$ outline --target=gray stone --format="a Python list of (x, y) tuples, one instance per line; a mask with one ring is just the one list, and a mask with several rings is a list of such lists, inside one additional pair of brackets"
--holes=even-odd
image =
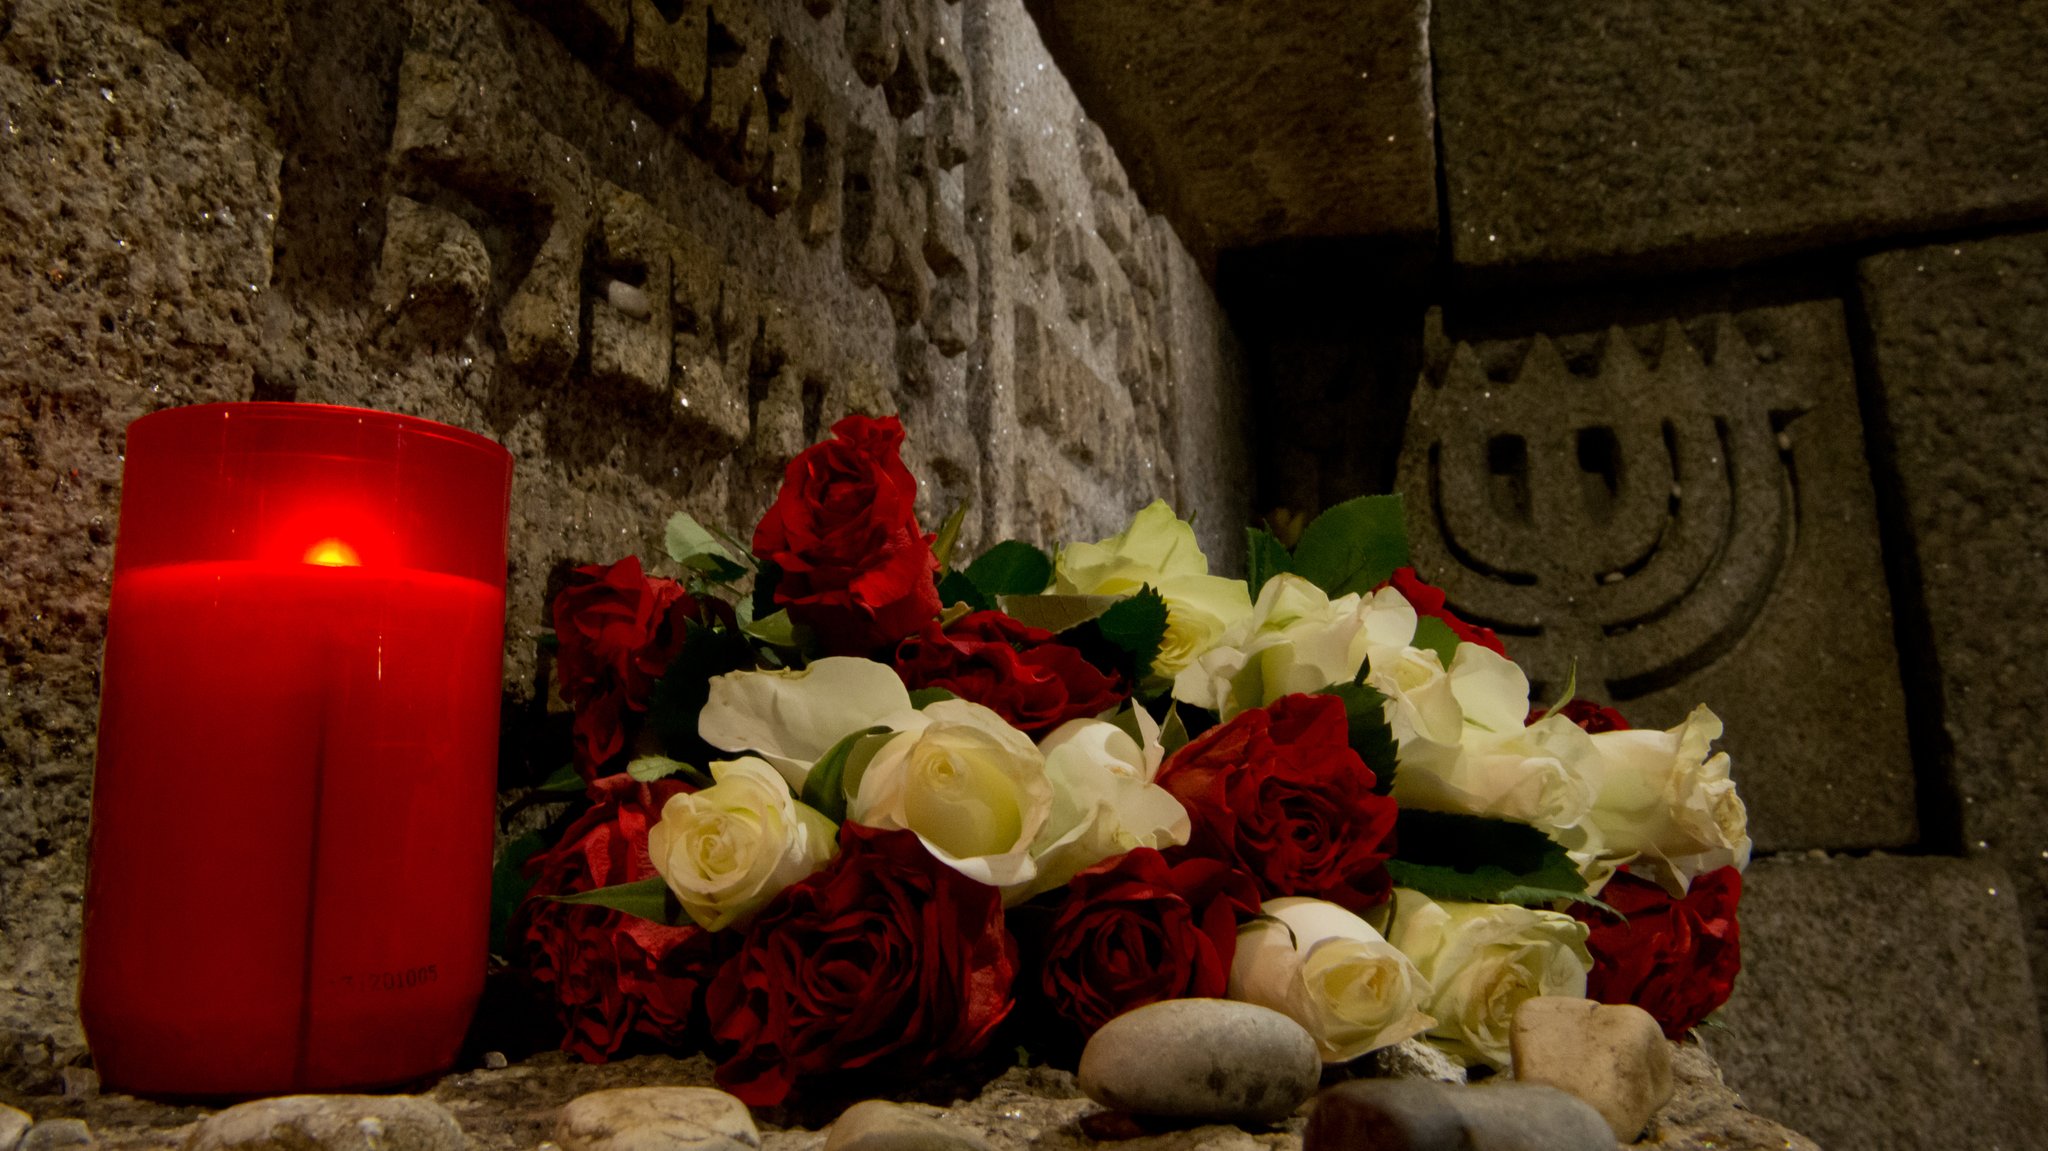
[(651, 1086), (610, 1089), (583, 1095), (563, 1107), (554, 1140), (566, 1151), (757, 1151), (761, 1139), (746, 1105), (730, 1095), (709, 1087)]
[(1317, 1096), (1303, 1140), (1303, 1151), (1511, 1151), (1610, 1151), (1616, 1141), (1598, 1112), (1582, 1101), (1553, 1087), (1514, 1083), (1474, 1087), (1421, 1080), (1357, 1080), (1333, 1087)]
[(1730, 3), (1606, 0), (1560, 5), (1541, 0), (1444, 0), (1434, 7), (1432, 36), (1451, 246), (1456, 263), (1475, 270), (1566, 264), (1582, 270), (1726, 266), (1793, 249), (2040, 214), (2048, 208), (2048, 137), (2037, 130), (2038, 109), (2048, 102), (2048, 74), (2033, 63), (2048, 51), (2048, 11), (2030, 4), (1987, 6), (1964, 0), (1873, 0), (1849, 6), (1825, 0), (1740, 0)]
[(2011, 882), (1994, 865), (1953, 859), (1876, 857), (1825, 859), (1785, 858), (1758, 861), (1746, 873), (1741, 909), (1743, 965), (1732, 1000), (1701, 1033), (1732, 1085), (1758, 1113), (1798, 1127), (1824, 1146), (1884, 1149), (1934, 1146), (2039, 1147), (2048, 1125), (2048, 1083)]
[(1050, 47), (1092, 118), (1099, 122), (1145, 203), (1171, 220), (1179, 236), (1199, 254), (1309, 237), (1396, 235), (1433, 242), (1436, 226), (1433, 127), (1427, 28), (1429, 5), (1415, 0), (1219, 5), (1201, 0), (1026, 0)]
[(11, 1106), (0, 1105), (0, 1151), (15, 1151), (33, 1121), (29, 1114)]
[(185, 1151), (383, 1151), (464, 1151), (464, 1133), (453, 1115), (430, 1099), (410, 1096), (304, 1095), (262, 1099), (233, 1106), (203, 1120), (186, 1141)]
[(823, 1151), (990, 1151), (988, 1142), (978, 1133), (962, 1126), (908, 1107), (883, 1100), (869, 1100), (854, 1105), (833, 1122)]
[(1919, 616), (1915, 646), (1903, 653), (1911, 694), (1923, 707), (1925, 757), (1952, 773), (1952, 792), (1940, 797), (1959, 810), (1960, 841), (1944, 845), (1995, 859), (2017, 884), (2035, 986), (2048, 991), (2048, 842), (2040, 816), (2048, 796), (2048, 740), (2036, 719), (2048, 706), (2048, 689), (2026, 673), (2048, 640), (2048, 594), (2039, 578), (2048, 530), (2038, 493), (2048, 474), (2048, 270), (2048, 232), (1905, 250), (1867, 259), (1860, 267), (1861, 290), (1870, 329), (1881, 467), (1896, 488), (1904, 546), (1895, 558)]
[(99, 1142), (86, 1121), (74, 1118), (50, 1118), (35, 1123), (21, 1136), (17, 1151), (91, 1151), (99, 1146)]
[(1657, 1021), (1639, 1006), (1602, 1004), (1584, 999), (1538, 996), (1519, 1004), (1512, 1019), (1511, 1046), (1514, 1077), (1517, 1081), (1550, 1085), (1589, 1103), (1604, 1118), (1618, 1142), (1634, 1142), (1652, 1116), (1673, 1097), (1674, 1088), (1670, 1048)]
[(1916, 840), (1915, 783), (1851, 358), (1840, 304), (1824, 301), (1506, 338), (1451, 341), (1431, 319), (1424, 378), (1416, 385), (1396, 489), (1408, 494), (1410, 538), (1418, 574), (1442, 587), (1461, 616), (1499, 629), (1509, 654), (1529, 671), (1535, 700), (1550, 702), (1576, 671), (1576, 693), (1616, 704), (1637, 727), (1670, 728), (1704, 701), (1726, 722), (1725, 740), (1759, 849), (1897, 847)]
[(1313, 1094), (1322, 1070), (1313, 1039), (1296, 1022), (1270, 1009), (1228, 1000), (1184, 999), (1149, 1004), (1112, 1019), (1088, 1039), (1077, 1074), (1083, 1092), (1106, 1107), (1142, 1115), (1225, 1122), (1271, 1123), (1282, 1119)]
[(1653, 1118), (1639, 1145), (1671, 1151), (1765, 1151), (1820, 1151), (1816, 1143), (1805, 1136), (1747, 1109), (1740, 1096), (1726, 1085), (1717, 1066), (1698, 1043), (1673, 1043), (1671, 1060), (1675, 1090), (1672, 1098)]

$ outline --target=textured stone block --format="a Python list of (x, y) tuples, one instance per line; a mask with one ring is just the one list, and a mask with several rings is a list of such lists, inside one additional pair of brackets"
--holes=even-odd
[(1727, 722), (1725, 739), (1760, 848), (1900, 846), (1915, 841), (1916, 799), (1872, 494), (1841, 306), (1816, 302), (1583, 332), (1452, 343), (1432, 326), (1424, 378), (1416, 385), (1400, 468), (1417, 571), (1444, 586), (1460, 613), (1496, 628), (1546, 703), (1576, 674), (1577, 693), (1613, 701), (1639, 726), (1671, 727), (1703, 701)]
[(1314, 237), (1395, 235), (1433, 243), (1437, 220), (1426, 0), (1318, 0), (1280, 4), (1219, 4), (1203, 0), (1026, 0), (1052, 51), (1092, 118), (1101, 123), (1145, 203), (1168, 217), (1183, 240), (1200, 255), (1276, 241)]
[(2048, 987), (2048, 836), (2041, 817), (2048, 808), (2048, 684), (2039, 677), (2040, 654), (2048, 641), (2048, 584), (2043, 578), (2048, 532), (2042, 494), (2048, 483), (2048, 232), (1893, 252), (1866, 260), (1861, 267), (1861, 290), (1870, 328), (1886, 467), (1896, 485), (1910, 552), (1895, 558), (1924, 615), (1923, 649), (1906, 652), (1909, 686), (1932, 705), (1932, 752), (1950, 760), (1966, 847), (2000, 862), (2017, 882), (2037, 987)]
[(1953, 858), (1870, 858), (1760, 860), (1748, 870), (1740, 909), (1744, 964), (1732, 1000), (1701, 1034), (1731, 1084), (1757, 1112), (1795, 1126), (1825, 1147), (1891, 1149), (1938, 1147), (2048, 1147), (2048, 1085), (2012, 886), (1995, 866)]
[(1439, 0), (1432, 26), (1451, 249), (1457, 264), (1481, 271), (1535, 265), (1649, 268), (1720, 266), (1817, 245), (2039, 215), (2048, 209), (2048, 134), (2040, 131), (2040, 109), (2048, 103), (2048, 7), (2025, 3), (1983, 4), (1968, 0), (1735, 0), (1723, 4), (1681, 0)]

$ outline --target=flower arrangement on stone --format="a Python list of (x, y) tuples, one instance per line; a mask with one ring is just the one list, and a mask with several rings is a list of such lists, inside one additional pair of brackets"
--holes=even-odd
[(574, 709), (574, 774), (551, 783), (585, 805), (550, 844), (529, 836), (500, 862), (503, 954), (560, 1017), (566, 1050), (600, 1061), (633, 1046), (709, 1046), (726, 1088), (754, 1105), (777, 1104), (811, 1077), (859, 1066), (910, 1071), (983, 1049), (1013, 1015), (1087, 1035), (1124, 1011), (1165, 999), (1226, 996), (1275, 1009), (1302, 1024), (1331, 1064), (1418, 1036), (1467, 1063), (1506, 1066), (1513, 1008), (1531, 995), (1583, 996), (1642, 1005), (1675, 1038), (1725, 1001), (1739, 960), (1735, 907), (1750, 846), (1714, 715), (1702, 707), (1673, 731), (1632, 731), (1615, 711), (1578, 699), (1531, 707), (1528, 682), (1491, 631), (1461, 621), (1409, 567), (1399, 499), (1373, 496), (1329, 508), (1289, 547), (1253, 529), (1248, 582), (1212, 573), (1189, 525), (1155, 502), (1114, 537), (1044, 550), (1009, 540), (956, 567), (957, 514), (933, 535), (918, 523), (897, 420), (850, 416), (790, 463), (777, 500), (744, 548), (679, 515), (668, 524), (667, 549), (686, 581), (648, 577), (636, 558), (577, 570), (553, 602), (560, 694)]

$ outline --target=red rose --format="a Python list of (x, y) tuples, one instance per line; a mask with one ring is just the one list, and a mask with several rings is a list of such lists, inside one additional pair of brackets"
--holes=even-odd
[[(1631, 730), (1631, 725), (1619, 712), (1589, 699), (1573, 698), (1558, 709), (1557, 713), (1562, 715), (1589, 733)], [(1533, 707), (1525, 723), (1533, 723), (1542, 717), (1548, 709), (1544, 706)]]
[(1384, 586), (1391, 586), (1405, 598), (1420, 616), (1434, 617), (1443, 621), (1460, 641), (1475, 643), (1505, 657), (1504, 646), (1493, 630), (1465, 622), (1446, 608), (1446, 595), (1442, 590), (1421, 580), (1412, 567), (1397, 568)]
[(1321, 695), (1289, 695), (1264, 708), (1248, 710), (1179, 750), (1156, 779), (1188, 809), (1193, 827), (1187, 853), (1218, 859), (1244, 869), (1258, 882), (1262, 899), (1299, 895), (1324, 899), (1358, 912), (1384, 901), (1392, 889), (1383, 863), (1392, 854), (1396, 804), (1391, 797), (1372, 794), (1376, 776), (1349, 745), (1345, 710), (1339, 699)]
[(996, 711), (1005, 721), (1036, 739), (1070, 719), (1092, 717), (1121, 704), (1127, 697), (1116, 677), (1103, 674), (1074, 648), (1053, 641), (1053, 633), (1021, 623), (995, 610), (968, 614), (947, 628), (931, 620), (920, 633), (902, 641), (895, 654), (895, 668), (909, 689), (937, 687)]
[(918, 1068), (975, 1053), (1010, 1010), (1017, 947), (1004, 928), (1000, 892), (939, 863), (911, 831), (877, 830), (849, 822), (841, 827), (842, 854), (827, 868), (787, 888), (753, 921), (737, 954), (725, 965), (707, 992), (715, 1039), (738, 1047), (717, 1070), (718, 1084), (752, 1106), (775, 1106), (805, 1075), (861, 1067), (894, 1056)]
[(1140, 848), (1080, 872), (1071, 882), (1047, 932), (1040, 972), (1041, 989), (1058, 1013), (1090, 1034), (1119, 1013), (1160, 1000), (1194, 997), (1224, 997), (1235, 950), (1238, 917), (1259, 914), (1257, 885), (1243, 872), (1212, 858), (1187, 858), (1171, 864), (1155, 849)]
[(695, 926), (671, 927), (601, 907), (558, 903), (546, 897), (641, 880), (655, 874), (647, 851), (647, 831), (669, 796), (689, 789), (676, 781), (638, 784), (621, 775), (600, 780), (592, 789), (600, 801), (569, 827), (558, 844), (527, 862), (526, 872), (534, 884), (512, 927), (522, 977), (538, 998), (551, 1005), (565, 1030), (562, 1048), (589, 1062), (604, 1062), (635, 1034), (669, 1046), (684, 1040), (716, 960), (715, 938)]
[(1621, 871), (1605, 887), (1599, 897), (1626, 918), (1619, 919), (1591, 907), (1575, 905), (1571, 912), (1592, 928), (1586, 945), (1596, 961), (1588, 979), (1588, 996), (1600, 1002), (1635, 1004), (1655, 1017), (1669, 1038), (1678, 1039), (1727, 1001), (1740, 965), (1739, 929), (1736, 912), (1741, 893), (1741, 874), (1731, 866), (1696, 877), (1683, 899), (1674, 899), (1659, 885)]
[(576, 568), (551, 605), (558, 645), (556, 670), (562, 696), (576, 711), (573, 729), (575, 766), (588, 779), (594, 778), (603, 765), (624, 750), (626, 714), (644, 711), (653, 685), (678, 654), (686, 636), (686, 622), (699, 611), (695, 599), (676, 581), (645, 577), (638, 557), (629, 556), (608, 567), (594, 565)]
[(754, 532), (752, 551), (782, 571), (773, 597), (795, 621), (812, 628), (826, 654), (867, 654), (909, 636), (938, 614), (940, 606), (935, 580), (938, 563), (913, 514), (917, 485), (899, 458), (904, 432), (896, 417), (877, 419), (856, 415), (840, 420), (832, 429), (836, 439), (807, 448), (789, 463), (777, 499)]

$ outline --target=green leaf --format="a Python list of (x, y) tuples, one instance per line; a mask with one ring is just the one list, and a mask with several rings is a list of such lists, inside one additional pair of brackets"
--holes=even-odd
[(932, 550), (941, 570), (951, 569), (953, 556), (969, 504), (964, 500), (950, 512), (934, 539)]
[(1157, 656), (1168, 626), (1168, 611), (1166, 602), (1159, 592), (1147, 585), (1134, 595), (1113, 605), (1093, 621), (1106, 641), (1130, 655), (1133, 661), (1135, 680), (1143, 680), (1149, 675), (1153, 661)]
[(573, 765), (565, 765), (550, 776), (536, 789), (543, 792), (577, 795), (584, 793), (588, 786), (587, 782), (576, 770)]
[(1451, 664), (1460, 641), (1456, 635), (1442, 619), (1432, 616), (1419, 616), (1412, 644), (1416, 648), (1435, 652), (1447, 669)]
[(746, 576), (747, 570), (715, 535), (686, 513), (678, 512), (669, 519), (665, 532), (665, 547), (670, 557), (681, 565), (703, 574), (716, 582), (730, 582)]
[(649, 783), (673, 776), (680, 776), (694, 787), (701, 788), (713, 786), (716, 781), (702, 770), (690, 764), (660, 755), (648, 755), (633, 759), (627, 766), (627, 775), (636, 781)]
[(743, 632), (772, 646), (791, 650), (800, 649), (809, 642), (810, 634), (808, 629), (794, 623), (785, 609), (741, 626)]
[(1334, 696), (1343, 703), (1346, 714), (1350, 745), (1375, 775), (1374, 793), (1390, 794), (1397, 767), (1397, 743), (1385, 718), (1385, 696), (1375, 688), (1362, 683), (1333, 684), (1319, 693)]
[(771, 615), (778, 609), (774, 597), (783, 573), (778, 565), (765, 559), (760, 562), (756, 575), (751, 600), (752, 616), (757, 620)]
[(1275, 535), (1263, 529), (1247, 528), (1248, 582), (1254, 599), (1272, 577), (1293, 570), (1293, 557)]
[(967, 605), (972, 611), (991, 610), (994, 605), (988, 596), (963, 572), (949, 570), (937, 584), (941, 603), (946, 605), (961, 604)]
[(674, 759), (701, 763), (729, 756), (708, 746), (698, 735), (698, 717), (709, 696), (709, 681), (717, 675), (755, 667), (755, 649), (742, 632), (690, 622), (682, 649), (649, 694), (648, 720), (658, 738), (660, 748)]
[(1366, 593), (1389, 579), (1395, 569), (1410, 564), (1402, 500), (1396, 495), (1357, 497), (1325, 510), (1305, 529), (1293, 555), (1293, 570), (1333, 597), (1355, 592)]
[(1562, 899), (1591, 902), (1583, 879), (1564, 848), (1535, 827), (1513, 821), (1472, 815), (1421, 811), (1403, 808), (1397, 818), (1398, 859), (1389, 861), (1389, 872), (1395, 883), (1438, 899), (1503, 903), (1540, 904)]
[(531, 888), (531, 882), (524, 874), (523, 869), (526, 862), (547, 847), (544, 839), (538, 832), (529, 832), (507, 842), (501, 852), (492, 872), (490, 947), (491, 953), (503, 957), (509, 957), (511, 945), (507, 932), (510, 922)]
[(586, 892), (548, 897), (559, 903), (601, 906), (663, 924), (672, 924), (672, 896), (665, 882), (658, 875), (640, 881), (596, 889)]
[(1574, 656), (1569, 665), (1567, 681), (1561, 693), (1555, 702), (1550, 705), (1539, 719), (1545, 719), (1563, 709), (1576, 696), (1577, 660)]
[(934, 703), (946, 700), (954, 700), (960, 697), (944, 688), (934, 687), (926, 687), (910, 691), (909, 696), (913, 707), (918, 710), (922, 710)]
[(1121, 597), (1111, 596), (1055, 595), (1010, 595), (999, 598), (997, 607), (1019, 623), (1057, 633), (1063, 632), (1099, 617), (1121, 601)]
[(845, 776), (856, 745), (865, 737), (891, 733), (891, 729), (883, 726), (873, 726), (847, 735), (837, 742), (815, 763), (806, 777), (799, 799), (836, 823), (844, 820), (848, 798), (845, 789)]
[(988, 598), (1010, 595), (1031, 595), (1043, 592), (1052, 581), (1053, 561), (1044, 551), (1028, 543), (1012, 539), (998, 543), (972, 562), (965, 570), (965, 576)]

